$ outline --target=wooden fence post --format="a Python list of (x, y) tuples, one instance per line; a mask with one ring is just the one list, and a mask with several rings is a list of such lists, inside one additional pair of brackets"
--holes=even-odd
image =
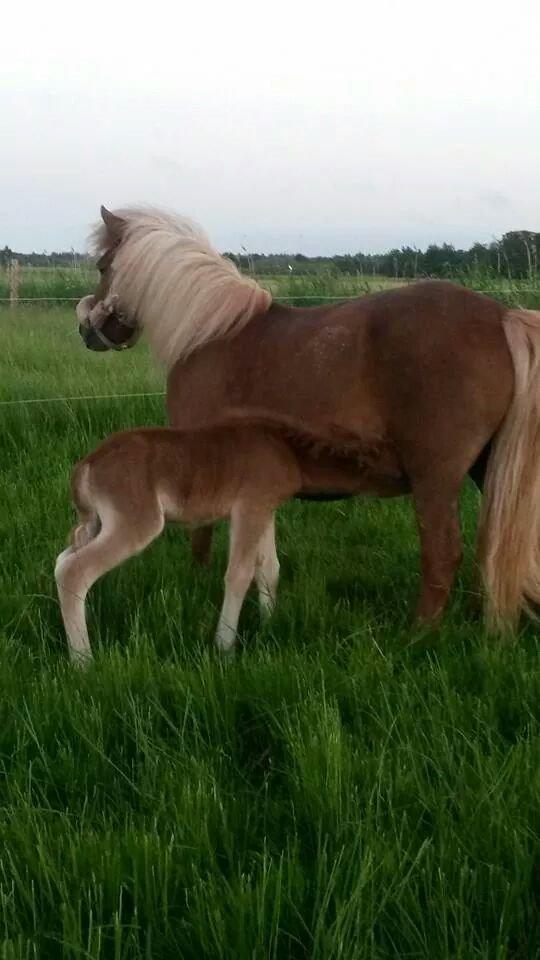
[(17, 304), (19, 296), (20, 278), (20, 266), (19, 261), (15, 258), (13, 258), (10, 264), (8, 278), (9, 276), (10, 294), (10, 307), (15, 308)]

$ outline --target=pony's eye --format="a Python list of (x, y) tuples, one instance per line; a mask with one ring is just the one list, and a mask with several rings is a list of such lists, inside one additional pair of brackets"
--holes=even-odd
[(105, 271), (106, 271), (110, 264), (109, 255), (105, 254), (97, 261), (96, 266), (100, 274), (103, 275)]

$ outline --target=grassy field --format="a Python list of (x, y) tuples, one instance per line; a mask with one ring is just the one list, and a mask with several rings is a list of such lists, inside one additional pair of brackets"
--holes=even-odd
[[(282, 576), (279, 609), (270, 624), (260, 630), (254, 597), (241, 620), (244, 644), (236, 661), (226, 668), (211, 649), (226, 555), (226, 530), (220, 530), (210, 574), (193, 567), (182, 531), (169, 530), (156, 545), (93, 588), (88, 614), (97, 663), (84, 675), (71, 671), (67, 661), (53, 581), (53, 565), (72, 521), (67, 480), (73, 462), (114, 428), (164, 422), (163, 399), (155, 397), (1, 405), (0, 620), (0, 959), (144, 960), (387, 960), (529, 960), (540, 957), (540, 745), (539, 728), (540, 678), (537, 630), (526, 626), (515, 646), (486, 638), (471, 605), (473, 542), (477, 495), (468, 487), (463, 497), (466, 558), (447, 619), (426, 650), (409, 631), (409, 612), (418, 584), (417, 545), (409, 502), (361, 501), (323, 506), (295, 503), (282, 510), (277, 527)], [(160, 391), (163, 382), (142, 344), (129, 354), (91, 355), (81, 345), (70, 310), (0, 309), (0, 401)]]
[[(69, 267), (20, 267), (19, 296), (23, 298), (79, 298), (92, 291), (95, 287), (98, 274), (92, 264)], [(10, 276), (9, 269), (5, 267), (0, 267), (0, 301), (10, 296)]]
[[(411, 280), (355, 274), (349, 275), (323, 269), (318, 272), (304, 274), (295, 272), (285, 275), (265, 275), (260, 278), (261, 284), (269, 289), (275, 297), (308, 304), (329, 298), (344, 298), (357, 296), (405, 283)], [(96, 285), (97, 273), (90, 264), (64, 268), (48, 267), (21, 267), (19, 297), (28, 299), (39, 298), (50, 299), (79, 298), (93, 291)], [(456, 281), (496, 296), (513, 306), (520, 305), (533, 308), (540, 308), (540, 276), (532, 280), (521, 280), (511, 281), (501, 276), (495, 276), (480, 270), (453, 277)], [(7, 269), (0, 267), (0, 302), (9, 297), (9, 275)]]
[[(397, 281), (384, 277), (349, 276), (327, 271), (312, 274), (268, 275), (260, 280), (276, 296), (311, 301), (315, 298), (337, 297), (336, 298), (353, 296), (395, 285)], [(48, 299), (79, 298), (92, 291), (96, 287), (98, 275), (96, 270), (90, 264), (66, 268), (48, 267), (21, 267), (19, 296), (26, 299), (39, 298)], [(10, 286), (8, 269), (0, 267), (0, 301), (9, 297)]]

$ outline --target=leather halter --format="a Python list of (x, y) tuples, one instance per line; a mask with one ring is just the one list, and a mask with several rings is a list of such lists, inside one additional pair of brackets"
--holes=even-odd
[(109, 349), (120, 351), (130, 348), (137, 340), (140, 332), (137, 326), (131, 323), (116, 318), (116, 322), (120, 328), (125, 328), (131, 331), (130, 335), (125, 340), (120, 343), (115, 343), (108, 338), (100, 326), (88, 325), (88, 329), (95, 333), (99, 340)]
[[(79, 303), (77, 310), (78, 315), (84, 301), (92, 301), (92, 307), (88, 306), (89, 311), (85, 316), (80, 318), (81, 330), (94, 334), (108, 350), (123, 350), (132, 346), (138, 338), (141, 332), (135, 319), (131, 320), (121, 313), (116, 313), (112, 307), (92, 322), (92, 315), (100, 305), (95, 303), (95, 297), (89, 296)], [(127, 331), (125, 339), (121, 342), (112, 341), (103, 328), (112, 317), (122, 334), (122, 327)]]

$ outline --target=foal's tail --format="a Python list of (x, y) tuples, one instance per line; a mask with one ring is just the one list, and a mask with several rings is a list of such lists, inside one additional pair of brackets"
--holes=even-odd
[(540, 311), (516, 310), (508, 312), (504, 321), (505, 332), (512, 357), (515, 375), (514, 395), (504, 421), (496, 437), (488, 465), (479, 530), (479, 557), (483, 572), (486, 590), (486, 616), (489, 627), (499, 630), (516, 626), (521, 610), (532, 612), (530, 604), (540, 602)]
[(93, 502), (90, 489), (90, 468), (87, 461), (81, 461), (75, 465), (71, 477), (71, 487), (72, 499), (76, 509), (80, 523), (73, 527), (70, 536), (70, 545), (77, 550), (85, 546), (99, 534), (101, 523)]

